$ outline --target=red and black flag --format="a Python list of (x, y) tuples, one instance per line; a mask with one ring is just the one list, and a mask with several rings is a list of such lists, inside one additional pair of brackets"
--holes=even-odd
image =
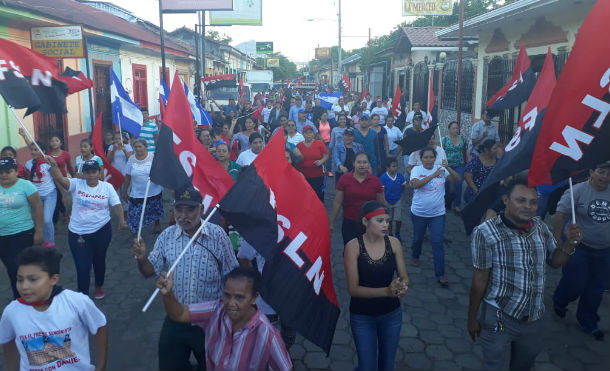
[(104, 181), (105, 181), (113, 185), (114, 188), (118, 190), (123, 184), (125, 179), (121, 172), (114, 167), (112, 165), (108, 160), (104, 152), (102, 137), (102, 112), (97, 117), (95, 125), (93, 129), (92, 137), (92, 141), (94, 149), (94, 153), (102, 159), (104, 172)]
[(343, 76), (341, 82), (342, 86), (344, 91), (349, 91), (351, 87), (351, 82), (347, 74), (343, 74)]
[(542, 71), (539, 76), (535, 87), (525, 107), (515, 134), (505, 148), (505, 153), (498, 161), (494, 168), (485, 180), (478, 192), (472, 200), (462, 211), (462, 217), (467, 234), (470, 234), (479, 223), (486, 210), (498, 196), (499, 182), (508, 177), (530, 168), (537, 140), (543, 120), (550, 98), (550, 94), (555, 88), (556, 80), (552, 54), (549, 47)]
[(186, 96), (183, 83), (176, 73), (173, 81), (167, 106), (164, 112), (163, 122), (172, 129), (173, 133), (174, 152), (188, 176), (192, 179), (192, 184), (202, 193), (204, 207), (206, 212), (210, 206), (215, 206), (234, 183), (233, 179), (226, 170), (217, 162), (206, 148), (197, 139), (193, 130), (193, 122), (190, 105)]
[(151, 181), (165, 188), (175, 190), (191, 185), (191, 180), (182, 166), (174, 151), (174, 144), (173, 142), (174, 134), (172, 130), (169, 126), (162, 124), (157, 141), (156, 148), (149, 176)]
[(413, 152), (427, 147), (431, 137), (435, 134), (438, 124), (434, 122), (429, 128), (418, 133), (405, 135), (401, 140), (395, 141), (395, 143), (401, 146), (405, 155), (409, 155)]
[(571, 53), (561, 73), (556, 87), (551, 96), (547, 111), (541, 126), (529, 173), (529, 182), (531, 186), (556, 183), (569, 177), (572, 173), (595, 165), (610, 159), (610, 147), (608, 139), (610, 135), (610, 70), (608, 62), (610, 58), (610, 27), (608, 27), (608, 16), (610, 12), (610, 0), (599, 0), (590, 12), (579, 30)]
[(68, 88), (68, 94), (72, 94), (89, 88), (93, 87), (93, 81), (85, 76), (83, 72), (74, 70), (67, 66), (64, 71), (59, 77), (59, 79), (67, 84)]
[(66, 112), (65, 99), (68, 93), (68, 85), (60, 79), (56, 60), (13, 42), (0, 38), (0, 93), (8, 105), (17, 108), (27, 108), (26, 116), (35, 111), (47, 113), (57, 113), (61, 114)]
[(534, 73), (531, 67), (531, 63), (524, 45), (522, 45), (516, 61), (514, 67), (512, 75), (508, 82), (488, 100), (487, 104), (488, 110), (503, 110), (515, 107), (527, 100), (534, 86), (536, 81)]
[(201, 80), (204, 84), (205, 90), (215, 89), (223, 87), (235, 87), (235, 78), (234, 74), (224, 74), (222, 75), (216, 75), (212, 76), (202, 77)]
[(329, 353), (339, 313), (339, 309), (333, 285), (330, 257), (330, 236), (325, 208), (303, 176), (285, 160), (284, 131), (279, 131), (252, 164), (244, 169), (235, 185), (220, 202), (220, 210), (229, 224), (233, 225), (243, 238), (255, 248), (265, 259), (262, 296), (288, 325), (296, 329), (307, 339)]
[(391, 113), (393, 116), (398, 117), (401, 113), (401, 102), (402, 92), (400, 88), (399, 84), (397, 84), (395, 93), (393, 97), (392, 105), (391, 109)]

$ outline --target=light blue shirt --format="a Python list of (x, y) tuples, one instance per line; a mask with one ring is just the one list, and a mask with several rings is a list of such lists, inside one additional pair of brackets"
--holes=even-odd
[(303, 105), (299, 106), (298, 106), (294, 105), (296, 106), (291, 106), (289, 113), (288, 119), (291, 120), (297, 121), (298, 119), (298, 113), (302, 111), (305, 111), (305, 107)]
[(298, 121), (296, 121), (296, 128), (298, 132), (302, 134), (303, 132), (303, 127), (307, 125), (311, 125), (312, 126), (315, 133), (319, 132), (318, 131), (318, 130), (314, 124), (311, 121), (307, 120), (306, 119), (305, 123), (301, 123)]

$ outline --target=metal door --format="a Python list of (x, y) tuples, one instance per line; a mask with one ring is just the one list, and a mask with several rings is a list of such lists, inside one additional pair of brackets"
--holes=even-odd
[(96, 120), (100, 113), (102, 116), (102, 127), (104, 132), (113, 130), (112, 123), (112, 119), (110, 95), (110, 73), (111, 65), (98, 64), (94, 64), (95, 94), (95, 110)]

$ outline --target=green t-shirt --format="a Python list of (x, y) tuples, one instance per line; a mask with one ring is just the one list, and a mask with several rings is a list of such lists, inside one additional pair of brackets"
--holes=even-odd
[(238, 176), (241, 169), (241, 166), (236, 163), (232, 161), (230, 161), (229, 165), (227, 169), (227, 170), (231, 176), (234, 180), (235, 181), (237, 181)]
[(26, 198), (37, 192), (37, 188), (28, 180), (18, 179), (16, 183), (11, 188), (5, 188), (0, 185), (0, 236), (6, 236), (16, 234), (34, 228), (34, 224), (29, 203)]

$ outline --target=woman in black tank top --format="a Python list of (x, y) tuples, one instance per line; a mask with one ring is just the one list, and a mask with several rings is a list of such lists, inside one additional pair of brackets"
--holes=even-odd
[[(402, 319), (402, 312), (399, 299), (406, 293), (409, 281), (401, 245), (397, 238), (387, 236), (389, 225), (389, 213), (379, 201), (369, 201), (361, 206), (361, 220), (367, 230), (364, 234), (348, 242), (345, 249), (344, 262), (348, 291), (351, 297), (350, 308), (350, 323), (358, 356), (358, 370), (393, 370), (396, 352), (400, 335)], [(394, 271), (398, 276), (394, 279)]]

